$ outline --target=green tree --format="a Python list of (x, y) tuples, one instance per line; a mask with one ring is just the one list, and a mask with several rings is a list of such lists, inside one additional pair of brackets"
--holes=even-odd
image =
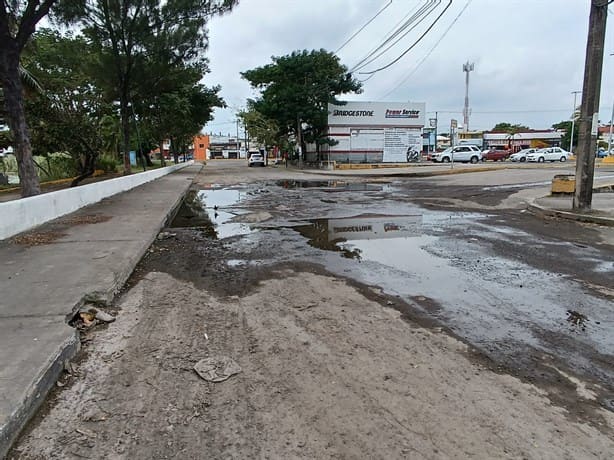
[(513, 124), (506, 122), (501, 122), (496, 124), (492, 130), (493, 131), (506, 132), (511, 134), (530, 130), (530, 128), (526, 126), (519, 124)]
[(73, 156), (79, 175), (73, 182), (73, 186), (94, 173), (97, 159), (104, 147), (104, 140), (101, 134), (101, 121), (113, 111), (112, 106), (105, 101), (103, 92), (91, 83), (92, 79), (88, 72), (91, 61), (97, 58), (89, 42), (80, 36), (63, 35), (56, 31), (44, 29), (34, 35), (31, 43), (23, 54), (23, 61), (34, 77), (43, 84), (44, 90), (26, 99), (26, 109), (30, 122), (34, 151), (39, 155), (46, 155), (51, 152), (62, 151), (68, 152)]
[(0, 79), (6, 112), (6, 116), (14, 144), (14, 150), (18, 165), (18, 174), (20, 178), (21, 193), (23, 197), (35, 195), (40, 193), (39, 180), (33, 158), (30, 137), (24, 105), (24, 90), (20, 73), (20, 57), (39, 21), (45, 17), (57, 0), (13, 0), (4, 2), (0, 8)]
[(361, 83), (353, 78), (335, 54), (322, 50), (296, 51), (283, 57), (272, 57), (273, 63), (240, 73), (254, 88), (260, 90), (261, 94), (259, 98), (253, 101), (252, 107), (264, 117), (276, 122), (281, 133), (297, 136), (299, 123), (306, 123), (307, 127), (303, 133), (305, 142), (314, 142), (320, 158), (320, 145), (333, 143), (327, 135), (328, 103), (341, 104), (337, 97), (343, 94), (361, 92)]
[(246, 129), (250, 137), (258, 140), (258, 142), (268, 147), (275, 145), (275, 144), (280, 145), (284, 142), (283, 134), (281, 137), (278, 124), (273, 120), (267, 118), (259, 112), (253, 109), (253, 101), (248, 101), (248, 109), (244, 111), (239, 112), (238, 115)]
[[(111, 99), (118, 101), (122, 131), (125, 174), (130, 172), (129, 152), (130, 148), (131, 120), (135, 113), (133, 105), (138, 97), (136, 75), (139, 68), (146, 65), (152, 41), (161, 44), (172, 50), (180, 50), (180, 57), (189, 60), (198, 58), (200, 53), (205, 50), (208, 43), (206, 25), (211, 15), (227, 12), (236, 4), (236, 0), (76, 0), (65, 4), (60, 13), (66, 22), (81, 25), (85, 34), (99, 50), (100, 57), (96, 74), (100, 83), (107, 91)], [(162, 40), (155, 40), (159, 34)]]
[[(563, 130), (564, 133), (561, 139), (561, 147), (569, 151), (573, 151), (575, 149), (570, 146), (571, 136), (572, 121), (565, 120), (560, 122), (559, 122), (552, 125), (552, 128), (558, 130)], [(578, 124), (576, 121), (574, 128), (574, 146), (577, 146), (578, 136)]]

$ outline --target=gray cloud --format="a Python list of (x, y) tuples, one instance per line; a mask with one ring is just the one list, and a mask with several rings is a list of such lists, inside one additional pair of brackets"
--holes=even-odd
[[(589, 0), (473, 0), (439, 45), (411, 76), (384, 100), (409, 100), (425, 102), (428, 111), (456, 111), (456, 114), (440, 113), (441, 126), (447, 126), (452, 117), (460, 120), (464, 98), (464, 75), (461, 65), (468, 60), (476, 63), (475, 71), (471, 73), (470, 100), (472, 111), (470, 128), (488, 129), (500, 121), (523, 123), (535, 128), (545, 128), (571, 115), (573, 101), (571, 91), (582, 89), (589, 6)], [(206, 78), (206, 84), (221, 84), (223, 96), (231, 107), (217, 112), (215, 120), (206, 127), (207, 131), (234, 132), (233, 121), (236, 110), (255, 94), (239, 75), (242, 71), (269, 63), (271, 56), (284, 55), (299, 49), (336, 49), (387, 2), (370, 0), (313, 0), (309, 2), (294, 0), (243, 0), (231, 14), (213, 20), (210, 26), (210, 56), (212, 72)], [(365, 82), (363, 94), (347, 98), (354, 100), (380, 100), (403, 80), (427, 54), (466, 4), (466, 0), (454, 0), (452, 7), (421, 43), (396, 64)], [(393, 0), (392, 4), (358, 36), (338, 53), (343, 63), (351, 68), (378, 43), (407, 12), (423, 3), (419, 0)], [(609, 121), (614, 90), (614, 44), (610, 26), (606, 41), (600, 112), (602, 121)], [(434, 14), (390, 51), (364, 70), (372, 69), (387, 63), (415, 41), (432, 19)]]

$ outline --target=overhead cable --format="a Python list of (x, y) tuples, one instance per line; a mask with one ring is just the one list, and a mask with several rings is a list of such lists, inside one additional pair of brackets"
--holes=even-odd
[(407, 14), (396, 24), (389, 31), (386, 35), (383, 42), (373, 48), (356, 64), (349, 70), (352, 72), (359, 67), (381, 49), (419, 18), (428, 10), (435, 1), (442, 1), (440, 0), (426, 0), (419, 8), (411, 8)]
[(334, 53), (336, 54), (355, 38), (358, 34), (374, 20), (385, 10), (392, 4), (392, 0), (391, 0), (382, 8), (368, 21), (361, 27), (350, 37), (338, 48), (336, 49)]
[(384, 49), (369, 59), (354, 67), (354, 71), (359, 70), (365, 67), (369, 64), (373, 62), (384, 54), (388, 51), (399, 42), (419, 25), (438, 7), (442, 0), (437, 0), (437, 2), (432, 4), (427, 11), (425, 11), (417, 21), (399, 37), (392, 43), (391, 43)]
[(421, 66), (425, 62), (455, 24), (473, 0), (467, 0), (466, 4), (459, 13), (454, 19), (441, 36), (438, 40), (422, 59), (401, 81), (392, 89), (385, 94), (382, 98), (383, 100), (395, 91), (409, 79)]
[(452, 0), (449, 0), (449, 2), (440, 14), (421, 36), (408, 48), (396, 58), (392, 61), (386, 65), (372, 71), (368, 72), (358, 72), (361, 74), (372, 74), (386, 69), (392, 66), (402, 58), (421, 41), (436, 24), (441, 18), (452, 4)]

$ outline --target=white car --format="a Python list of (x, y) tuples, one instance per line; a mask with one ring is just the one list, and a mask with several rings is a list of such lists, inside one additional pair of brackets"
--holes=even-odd
[(477, 163), (481, 161), (482, 157), (482, 153), (478, 147), (474, 145), (462, 145), (460, 146), (450, 147), (440, 152), (436, 152), (431, 155), (430, 158), (433, 162), (443, 162), (447, 163), (451, 161)]
[(527, 156), (530, 154), (534, 153), (539, 149), (532, 148), (528, 148), (530, 149), (524, 149), (519, 151), (515, 153), (510, 156), (510, 160), (513, 162), (526, 162), (527, 160)]
[(250, 167), (255, 165), (259, 165), (263, 167), (265, 166), (265, 161), (263, 155), (259, 153), (251, 153), (249, 157), (248, 162), (248, 166)]
[(527, 155), (527, 161), (532, 162), (540, 162), (550, 161), (552, 162), (557, 161), (564, 162), (568, 160), (571, 155), (572, 154), (568, 152), (559, 147), (551, 147), (547, 148), (540, 149), (533, 153)]

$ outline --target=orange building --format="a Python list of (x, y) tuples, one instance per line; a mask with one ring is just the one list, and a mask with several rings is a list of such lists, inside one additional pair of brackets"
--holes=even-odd
[(193, 156), (195, 161), (207, 161), (206, 152), (210, 145), (210, 135), (199, 135), (194, 137), (193, 142)]

